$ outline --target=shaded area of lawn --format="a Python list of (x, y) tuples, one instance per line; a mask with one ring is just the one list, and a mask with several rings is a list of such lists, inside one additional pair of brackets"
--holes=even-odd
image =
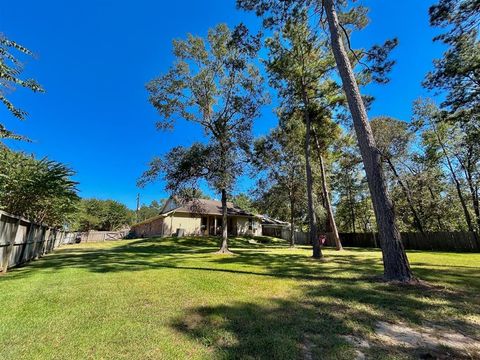
[[(285, 242), (250, 243), (245, 239), (234, 239), (231, 243), (235, 256), (212, 255), (219, 240), (210, 238), (187, 238), (182, 239), (145, 239), (97, 244), (84, 244), (65, 247), (50, 255), (0, 278), (0, 301), (9, 300), (8, 291), (26, 303), (28, 296), (44, 296), (46, 302), (57, 301), (61, 292), (70, 291), (75, 294), (66, 300), (72, 307), (72, 318), (83, 312), (92, 318), (75, 325), (67, 321), (50, 335), (45, 332), (50, 317), (61, 316), (61, 307), (49, 317), (34, 307), (31, 314), (25, 313), (20, 306), (7, 316), (0, 316), (0, 322), (8, 325), (0, 333), (1, 340), (15, 338), (24, 328), (13, 323), (28, 323), (22, 316), (31, 316), (35, 325), (34, 332), (43, 333), (47, 345), (57, 333), (88, 331), (98, 335), (97, 339), (66, 337), (72, 348), (89, 349), (93, 357), (118, 358), (236, 358), (289, 359), (293, 358), (350, 359), (356, 357), (356, 348), (343, 336), (350, 335), (369, 340), (371, 347), (361, 350), (370, 358), (393, 358), (418, 357), (427, 354), (427, 349), (407, 349), (378, 341), (373, 330), (379, 321), (404, 322), (417, 327), (427, 322), (464, 332), (473, 338), (480, 336), (479, 328), (480, 254), (463, 254), (410, 252), (409, 256), (416, 275), (429, 282), (429, 286), (403, 286), (386, 284), (378, 280), (382, 272), (380, 253), (372, 250), (350, 249), (341, 253), (326, 249), (327, 262), (311, 260), (309, 248), (289, 249)], [(119, 354), (108, 347), (107, 340), (113, 335), (123, 349)], [(37, 348), (22, 345), (21, 349), (13, 349), (11, 354), (27, 354)], [(47, 286), (39, 293), (29, 293), (37, 281)], [(119, 330), (109, 333), (110, 328), (123, 329), (125, 324), (134, 324), (126, 334)], [(467, 356), (444, 348), (444, 356)], [(64, 351), (71, 358), (83, 358), (79, 353)], [(97, 300), (103, 304), (116, 304), (109, 308), (97, 308)], [(130, 342), (138, 336), (140, 347)], [(95, 293), (101, 293), (105, 298), (96, 300)]]

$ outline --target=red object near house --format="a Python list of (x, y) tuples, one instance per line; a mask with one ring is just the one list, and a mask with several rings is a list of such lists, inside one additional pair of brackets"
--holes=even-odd
[(319, 237), (320, 244), (322, 247), (325, 243), (327, 238), (326, 235), (322, 234)]

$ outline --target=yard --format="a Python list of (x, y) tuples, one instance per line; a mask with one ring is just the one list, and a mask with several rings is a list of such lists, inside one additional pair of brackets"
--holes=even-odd
[(341, 253), (325, 249), (326, 262), (312, 261), (309, 247), (289, 249), (284, 242), (268, 239), (266, 243), (237, 239), (232, 241), (234, 256), (213, 255), (218, 239), (149, 239), (64, 246), (52, 254), (0, 277), (0, 359), (170, 359), (253, 358), (276, 359), (327, 359), (436, 357), (476, 358), (480, 356), (476, 342), (480, 337), (480, 254), (436, 253), (410, 251), (409, 257), (416, 275), (427, 283), (414, 286), (387, 285), (377, 279), (382, 274), (381, 252), (351, 248)]

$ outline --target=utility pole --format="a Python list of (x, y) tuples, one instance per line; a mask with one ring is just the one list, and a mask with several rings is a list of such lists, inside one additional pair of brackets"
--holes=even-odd
[(138, 224), (139, 218), (140, 201), (140, 195), (141, 194), (137, 193), (136, 202), (136, 221)]

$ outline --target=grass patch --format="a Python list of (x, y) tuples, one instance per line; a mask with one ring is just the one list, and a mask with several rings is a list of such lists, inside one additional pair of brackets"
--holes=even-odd
[(418, 349), (409, 349), (376, 341), (375, 328), (378, 321), (401, 322), (416, 329), (426, 323), (459, 331), (478, 340), (480, 317), (480, 254), (466, 254), (411, 251), (409, 257), (415, 274), (433, 286), (395, 286), (372, 280), (382, 274), (381, 253), (373, 250), (349, 249), (341, 253), (325, 248), (326, 262), (319, 262), (310, 258), (311, 252), (307, 247), (289, 248), (287, 242), (264, 238), (254, 242), (239, 238), (232, 239), (231, 246), (236, 255), (213, 255), (219, 239), (207, 238), (163, 238), (74, 245), (66, 246), (43, 258), (0, 277), (0, 359), (7, 359), (124, 359), (200, 359), (223, 358), (254, 359), (291, 359), (295, 358), (354, 359), (356, 349), (344, 336), (349, 335), (369, 340), (372, 346), (364, 351), (369, 358), (405, 358), (418, 356)]

